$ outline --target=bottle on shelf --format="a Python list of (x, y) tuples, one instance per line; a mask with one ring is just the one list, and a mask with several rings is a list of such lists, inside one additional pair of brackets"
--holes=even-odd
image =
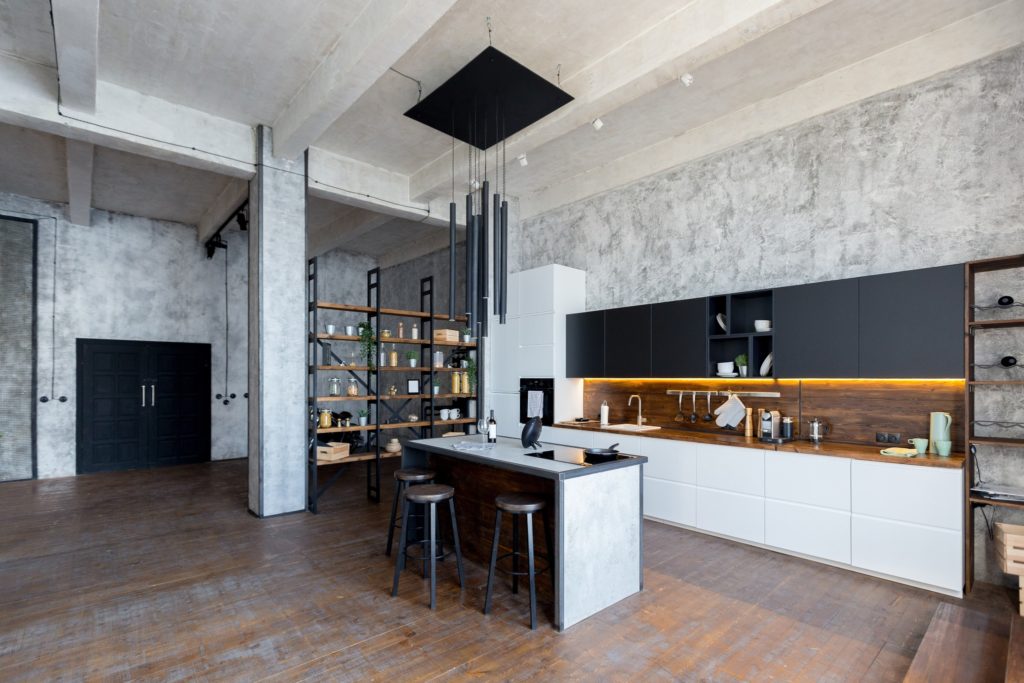
[(405, 338), (404, 337), (404, 322), (399, 321), (397, 327), (397, 335), (399, 339)]
[(419, 329), (417, 323), (413, 323), (411, 330), (411, 338), (415, 340), (419, 340)]
[(603, 401), (600, 408), (600, 426), (607, 426), (609, 423), (609, 407), (607, 401)]
[(487, 424), (487, 443), (496, 443), (497, 439), (497, 424), (494, 415), (494, 411), (492, 408)]
[(394, 342), (389, 353), (389, 365), (392, 367), (398, 367), (398, 353)]

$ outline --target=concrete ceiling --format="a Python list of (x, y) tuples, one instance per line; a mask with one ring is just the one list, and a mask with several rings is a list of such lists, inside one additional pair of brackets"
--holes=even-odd
[[(442, 242), (451, 169), (451, 140), (402, 115), (417, 99), (417, 78), (427, 95), (488, 44), (487, 17), (493, 22), (493, 44), (552, 82), (558, 80), (577, 100), (508, 140), (510, 157), (528, 153), (529, 166), (509, 165), (507, 183), (527, 216), (623, 184), (824, 111), (1024, 42), (1024, 0), (634, 0), (626, 4), (539, 0), (319, 0), (286, 3), (275, 0), (50, 0), (0, 0), (0, 83), (0, 121), (22, 127), (0, 126), (0, 190), (86, 205), (144, 215), (200, 225), (200, 237), (236, 206), (252, 167), (252, 124), (273, 125), (275, 149), (290, 158), (310, 148), (310, 250), (342, 247), (390, 262)], [(828, 93), (827, 104), (798, 103), (774, 116), (749, 114), (813, 84)], [(85, 111), (74, 120), (57, 113), (58, 89), (62, 103)], [(459, 145), (455, 157), (457, 178), (464, 177), (465, 148)], [(64, 150), (54, 134), (80, 141)], [(683, 87), (677, 78), (692, 72), (693, 87)], [(599, 115), (606, 125), (598, 132), (588, 124)], [(75, 55), (60, 61), (59, 87), (56, 53)]]

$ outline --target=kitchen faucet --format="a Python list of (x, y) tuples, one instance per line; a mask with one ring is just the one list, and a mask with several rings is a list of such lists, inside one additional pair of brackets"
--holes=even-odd
[(631, 395), (629, 398), (628, 406), (631, 406), (634, 398), (637, 399), (638, 403), (637, 428), (641, 428), (643, 420), (642, 415), (642, 398), (638, 395)]

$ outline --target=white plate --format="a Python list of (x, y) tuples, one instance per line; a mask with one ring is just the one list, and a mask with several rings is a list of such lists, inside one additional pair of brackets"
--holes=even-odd
[(718, 377), (727, 378), (734, 378), (739, 376), (738, 373), (716, 373)]
[(767, 377), (770, 373), (773, 362), (773, 351), (767, 355), (760, 367), (759, 373), (761, 377)]
[(719, 313), (716, 317), (716, 321), (721, 328), (723, 332), (727, 332), (726, 319), (724, 313)]

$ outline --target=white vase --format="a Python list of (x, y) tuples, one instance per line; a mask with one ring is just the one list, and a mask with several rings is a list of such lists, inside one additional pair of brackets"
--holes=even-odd
[(367, 426), (368, 422), (368, 416), (364, 417), (365, 416), (359, 416), (358, 418), (358, 422), (359, 426)]
[(409, 362), (410, 367), (414, 367), (413, 368), (417, 367), (417, 363), (418, 363), (417, 359), (410, 359)]
[(743, 365), (742, 365), (740, 366), (739, 367), (739, 373), (740, 377), (747, 377), (747, 366)]

